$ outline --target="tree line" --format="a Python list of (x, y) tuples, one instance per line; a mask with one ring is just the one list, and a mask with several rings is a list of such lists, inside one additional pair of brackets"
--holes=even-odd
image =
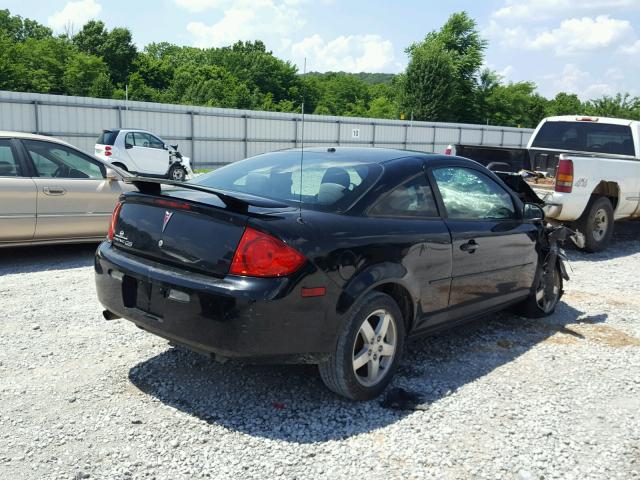
[(545, 116), (568, 114), (595, 115), (640, 119), (640, 99), (623, 94), (582, 101), (574, 94), (561, 92), (550, 100), (537, 93), (534, 82), (506, 82), (495, 72), (482, 67), (487, 43), (479, 34), (476, 22), (464, 12), (453, 14), (443, 26), (407, 48), (408, 64), (405, 71), (399, 74), (330, 72), (301, 74), (291, 62), (277, 58), (260, 40), (236, 43), (223, 48), (199, 48), (175, 45), (166, 42), (152, 43), (139, 52), (128, 29), (118, 27), (108, 30), (102, 21), (89, 21), (75, 34), (54, 35), (51, 29), (33, 20), (14, 15), (7, 10), (0, 10), (0, 89), (4, 90), (124, 99), (126, 90), (131, 100), (299, 113), (303, 99), (306, 113), (377, 118), (476, 123), (509, 126), (533, 127)]

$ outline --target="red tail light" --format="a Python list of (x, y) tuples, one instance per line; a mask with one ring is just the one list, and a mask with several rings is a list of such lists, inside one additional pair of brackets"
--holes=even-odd
[(446, 155), (452, 155), (453, 147), (452, 145), (448, 145), (445, 150), (444, 153)]
[(114, 237), (115, 233), (115, 226), (117, 222), (120, 210), (121, 210), (122, 206), (122, 202), (117, 202), (113, 212), (112, 215), (108, 232), (107, 239), (110, 241), (112, 241)]
[(573, 164), (572, 160), (566, 159), (560, 159), (558, 165), (556, 177), (555, 187), (555, 191), (560, 192), (570, 193), (572, 191), (573, 179)]
[(110, 151), (105, 151), (105, 156), (111, 156), (112, 154), (112, 152)]
[(105, 150), (108, 151), (109, 151), (113, 148), (112, 147), (107, 145), (106, 147), (105, 145)]
[(306, 261), (304, 256), (281, 241), (269, 235), (247, 227), (236, 249), (230, 269), (230, 274), (260, 277), (277, 277), (289, 275), (298, 270)]

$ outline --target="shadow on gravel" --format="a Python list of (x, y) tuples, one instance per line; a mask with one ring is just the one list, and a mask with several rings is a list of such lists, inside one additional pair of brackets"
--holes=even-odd
[(170, 349), (137, 365), (130, 370), (129, 378), (136, 387), (167, 405), (210, 423), (249, 435), (292, 442), (307, 443), (341, 439), (380, 428), (396, 422), (415, 410), (428, 410), (430, 404), (446, 397), (459, 389), (510, 362), (541, 342), (564, 343), (565, 338), (573, 342), (579, 341), (582, 336), (567, 325), (584, 322), (592, 324), (606, 321), (606, 315), (588, 317), (562, 302), (552, 317), (541, 320), (528, 320), (505, 313), (494, 315), (436, 336), (410, 341), (401, 366), (385, 397), (375, 401), (357, 403), (345, 400), (329, 392), (320, 380), (315, 366), (256, 366), (231, 362), (221, 365), (197, 354), (181, 349)]
[(50, 270), (63, 270), (91, 266), (98, 243), (89, 243), (87, 244), (36, 246), (30, 246), (14, 248), (0, 248), (0, 275), (22, 273), (31, 273)]

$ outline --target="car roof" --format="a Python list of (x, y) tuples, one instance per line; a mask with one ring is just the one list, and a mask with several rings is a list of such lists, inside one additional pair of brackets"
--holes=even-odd
[[(332, 146), (328, 147), (316, 147), (304, 148), (304, 154), (325, 154), (330, 155), (337, 160), (342, 160), (363, 163), (381, 163), (401, 158), (411, 157), (425, 159), (431, 159), (442, 158), (443, 155), (415, 151), (398, 149), (371, 147), (351, 147)], [(302, 148), (295, 148), (281, 151), (282, 152), (301, 152)]]
[[(560, 116), (547, 117), (542, 122), (561, 122), (559, 121), (578, 123), (593, 123), (608, 124), (629, 126), (633, 123), (637, 123), (637, 121), (627, 119), (607, 117), (592, 115), (564, 115)], [(581, 120), (583, 119), (590, 119), (588, 120)]]
[(24, 132), (10, 131), (0, 131), (0, 138), (12, 138), (23, 139), (40, 140), (63, 144), (64, 145), (73, 147), (78, 148), (65, 141), (51, 136), (42, 135)]

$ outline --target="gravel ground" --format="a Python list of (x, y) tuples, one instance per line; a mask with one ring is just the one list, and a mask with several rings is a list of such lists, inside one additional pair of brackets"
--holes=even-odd
[(570, 250), (572, 279), (554, 316), (542, 321), (528, 321), (506, 313), (487, 318), (441, 335), (413, 342), (387, 400), (353, 404), (328, 393), (310, 366), (252, 366), (230, 363), (222, 365), (183, 350), (169, 348), (164, 341), (135, 328), (129, 321), (104, 321), (95, 295), (92, 270), (93, 245), (0, 250), (0, 478), (148, 478), (165, 479), (209, 477), (216, 478), (499, 478), (513, 479), (556, 478), (640, 478), (640, 279), (640, 222), (619, 224), (612, 249), (592, 256)]

